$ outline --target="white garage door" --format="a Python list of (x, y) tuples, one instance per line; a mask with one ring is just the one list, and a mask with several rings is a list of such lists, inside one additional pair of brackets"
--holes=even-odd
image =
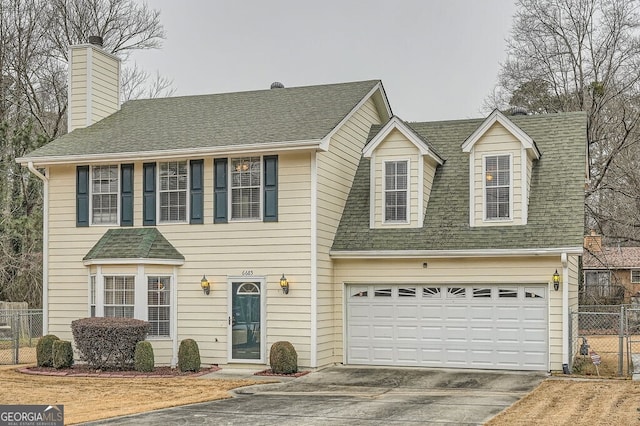
[(351, 285), (346, 287), (347, 303), (347, 363), (354, 364), (525, 370), (548, 370), (547, 285), (514, 285), (494, 286), (470, 285), (448, 286), (420, 285)]

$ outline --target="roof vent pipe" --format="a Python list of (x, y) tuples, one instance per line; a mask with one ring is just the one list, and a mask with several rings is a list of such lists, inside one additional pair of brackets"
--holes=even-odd
[(283, 88), (285, 87), (283, 83), (279, 82), (273, 82), (270, 87), (270, 89), (274, 89)]
[(513, 106), (511, 109), (511, 114), (512, 116), (523, 115), (528, 115), (528, 112), (526, 108), (518, 106)]
[(100, 36), (89, 36), (88, 40), (90, 44), (100, 47), (103, 47), (103, 38)]

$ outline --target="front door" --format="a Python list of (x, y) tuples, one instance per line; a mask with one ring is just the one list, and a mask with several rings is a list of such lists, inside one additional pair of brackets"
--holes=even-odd
[(264, 284), (254, 278), (247, 281), (239, 280), (232, 280), (230, 284), (231, 295), (230, 300), (229, 325), (230, 361), (260, 362), (264, 362), (263, 350), (264, 334), (263, 292)]

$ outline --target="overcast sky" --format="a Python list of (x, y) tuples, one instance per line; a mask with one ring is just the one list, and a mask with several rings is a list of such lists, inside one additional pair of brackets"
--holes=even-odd
[(132, 58), (144, 69), (172, 78), (177, 95), (215, 93), (267, 89), (273, 81), (281, 81), (286, 87), (375, 79), (382, 79), (394, 114), (411, 121), (425, 121), (479, 117), (483, 101), (495, 84), (500, 63), (505, 59), (505, 40), (508, 36), (515, 8), (512, 0), (271, 0), (267, 1), (211, 0), (148, 0), (149, 7), (161, 10), (161, 19), (166, 31), (166, 40), (160, 50), (136, 53)]

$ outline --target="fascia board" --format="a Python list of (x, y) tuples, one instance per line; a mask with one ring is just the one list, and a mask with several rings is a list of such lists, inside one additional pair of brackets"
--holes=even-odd
[(330, 251), (330, 256), (334, 259), (380, 259), (409, 258), (452, 258), (475, 257), (508, 257), (531, 256), (556, 256), (564, 253), (572, 255), (580, 255), (584, 252), (582, 247), (564, 247), (560, 248), (513, 249), (473, 250), (382, 250), (360, 251), (344, 251), (334, 250)]
[(37, 166), (85, 163), (93, 163), (160, 160), (174, 158), (196, 158), (206, 156), (232, 155), (267, 151), (278, 152), (301, 150), (316, 150), (320, 148), (321, 140), (305, 140), (301, 141), (294, 141), (258, 144), (253, 144), (217, 147), (193, 148), (169, 150), (149, 151), (84, 155), (73, 155), (38, 157), (22, 157), (15, 159), (19, 164), (26, 165), (30, 162)]
[(138, 265), (142, 264), (151, 265), (184, 265), (184, 259), (167, 259), (145, 258), (116, 258), (114, 259), (97, 259), (83, 260), (83, 264), (86, 266), (97, 265)]

